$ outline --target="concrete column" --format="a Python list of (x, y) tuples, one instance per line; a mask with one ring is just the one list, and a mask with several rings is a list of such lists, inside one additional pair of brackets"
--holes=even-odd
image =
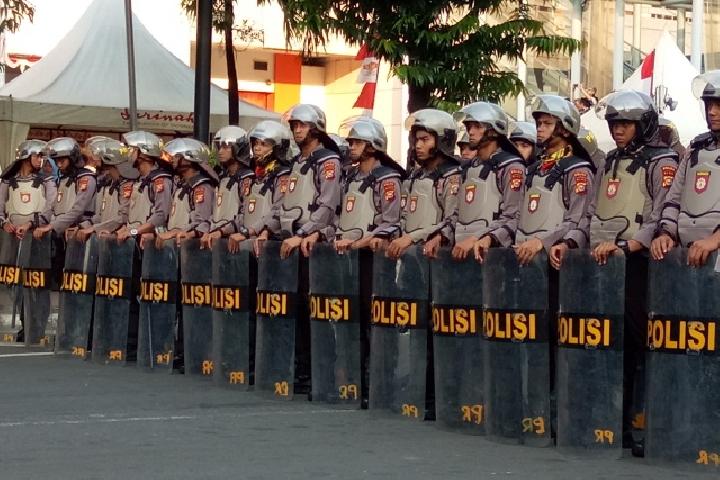
[(633, 59), (633, 65), (639, 65), (641, 61), (640, 55), (641, 45), (641, 32), (642, 4), (636, 2), (633, 6), (633, 48), (634, 46), (632, 61)]
[(624, 0), (615, 0), (614, 42), (613, 53), (613, 89), (616, 90), (620, 89), (624, 81), (623, 74), (624, 38)]
[(686, 8), (677, 8), (677, 44), (684, 56), (686, 52), (685, 50), (686, 24)]
[[(571, 37), (576, 40), (582, 40), (582, 0), (572, 0), (571, 23)], [(574, 92), (572, 90), (573, 86), (581, 83), (581, 68), (582, 62), (581, 51), (579, 50), (573, 53), (571, 57), (570, 74), (570, 84), (571, 89), (570, 96), (573, 96)]]
[(692, 22), (691, 55), (691, 62), (702, 74), (702, 58), (704, 46), (703, 32), (704, 22), (704, 0), (693, 0), (692, 15)]

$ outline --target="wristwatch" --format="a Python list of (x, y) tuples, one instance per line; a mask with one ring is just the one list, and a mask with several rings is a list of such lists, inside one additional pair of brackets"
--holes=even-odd
[(135, 228), (131, 228), (129, 234), (134, 237), (138, 235), (138, 230)]
[(616, 243), (616, 244), (626, 255), (630, 253), (629, 250), (629, 248), (627, 240), (618, 240)]

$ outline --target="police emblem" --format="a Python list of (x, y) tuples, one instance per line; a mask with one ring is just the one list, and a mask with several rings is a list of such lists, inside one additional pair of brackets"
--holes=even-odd
[(349, 213), (350, 212), (354, 209), (355, 200), (355, 196), (347, 196), (346, 199), (345, 207), (345, 211)]
[(616, 196), (618, 192), (620, 183), (620, 179), (609, 179), (607, 184), (606, 191), (606, 195), (608, 198), (612, 198)]
[(417, 196), (412, 196), (410, 197), (409, 206), (409, 212), (413, 213), (416, 211), (417, 207)]
[(60, 191), (58, 191), (57, 194), (57, 203), (61, 203), (61, 202), (63, 198), (64, 192)]
[(407, 202), (407, 196), (406, 194), (402, 194), (401, 197), (401, 209), (405, 209)]
[(253, 199), (248, 201), (248, 205), (247, 209), (250, 214), (254, 213), (256, 205), (256, 200)]
[(29, 203), (31, 200), (31, 194), (29, 193), (21, 193), (21, 194), (20, 198), (22, 203)]
[(473, 202), (475, 194), (475, 185), (467, 185), (465, 188), (465, 202), (469, 204)]
[(291, 177), (289, 183), (289, 187), (288, 189), (291, 194), (294, 190), (295, 189), (298, 178), (296, 177)]
[(697, 171), (695, 178), (695, 190), (697, 194), (702, 194), (707, 188), (709, 183), (710, 173), (709, 171)]
[(539, 194), (531, 194), (530, 196), (529, 194), (528, 209), (529, 213), (533, 213), (537, 211), (540, 201), (541, 195)]
[(219, 207), (221, 206), (223, 198), (223, 194), (219, 193), (218, 193), (216, 201), (216, 206)]

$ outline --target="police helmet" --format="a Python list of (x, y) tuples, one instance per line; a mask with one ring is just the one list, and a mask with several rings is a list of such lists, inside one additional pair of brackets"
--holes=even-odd
[(511, 124), (509, 128), (509, 134), (508, 136), (511, 141), (516, 140), (522, 140), (533, 145), (537, 144), (537, 129), (535, 123), (524, 121), (519, 121)]
[(598, 104), (596, 108), (596, 113), (598, 117), (607, 121), (612, 134), (612, 126), (615, 121), (629, 121), (634, 122), (638, 127), (636, 137), (644, 143), (651, 141), (656, 136), (658, 129), (658, 113), (651, 97), (644, 93), (631, 90), (621, 90), (610, 94), (603, 98)]
[[(720, 100), (720, 70), (713, 70), (697, 76), (693, 81), (692, 86), (693, 94), (704, 102), (706, 110), (708, 106), (708, 100)], [(709, 120), (706, 118), (708, 124), (708, 128), (712, 129)]]
[(76, 140), (70, 137), (60, 137), (53, 139), (47, 143), (45, 149), (46, 155), (56, 161), (58, 158), (65, 157), (69, 157), (71, 165), (78, 167), (83, 167), (83, 161), (79, 146)]
[(456, 122), (467, 124), (467, 122), (476, 122), (485, 124), (498, 133), (503, 136), (507, 135), (508, 129), (508, 119), (507, 115), (498, 105), (487, 102), (478, 102), (467, 105), (453, 115)]
[(251, 141), (255, 139), (270, 142), (273, 146), (273, 150), (272, 154), (275, 159), (283, 162), (289, 160), (292, 155), (291, 151), (292, 135), (287, 127), (279, 122), (272, 120), (267, 120), (259, 122), (249, 133), (248, 136)]
[(566, 130), (573, 135), (577, 136), (579, 132), (581, 123), (580, 114), (576, 107), (570, 102), (563, 97), (556, 95), (545, 94), (535, 97), (531, 106), (532, 116), (536, 119), (541, 114), (546, 114), (551, 115), (558, 119)]
[(383, 124), (377, 120), (366, 116), (357, 116), (344, 121), (339, 130), (340, 135), (348, 140), (358, 140), (365, 141), (377, 151), (385, 153), (387, 150), (387, 137)]
[(470, 143), (468, 133), (465, 131), (463, 131), (462, 135), (458, 141), (457, 142), (458, 147), (462, 148)]
[(114, 139), (106, 138), (94, 141), (91, 147), (96, 155), (102, 160), (103, 165), (108, 165), (115, 166), (119, 171), (121, 176), (128, 179), (135, 179), (139, 177), (139, 171), (133, 166), (131, 161), (127, 154), (127, 151), (123, 143)]
[(23, 160), (29, 158), (33, 155), (38, 154), (42, 154), (47, 145), (47, 142), (39, 140), (31, 139), (22, 142), (16, 149), (16, 160)]
[(287, 114), (287, 122), (298, 121), (308, 124), (313, 128), (324, 133), (326, 132), (326, 115), (318, 106), (311, 104), (298, 104), (293, 107), (290, 110)]
[(123, 134), (122, 136), (124, 143), (129, 147), (134, 147), (138, 149), (141, 154), (156, 158), (160, 158), (163, 147), (163, 140), (153, 133), (145, 131), (133, 131)]
[(230, 146), (233, 153), (233, 157), (245, 165), (249, 165), (250, 149), (247, 132), (239, 126), (229, 125), (218, 130), (213, 139), (213, 146), (217, 151), (223, 146)]
[(415, 112), (408, 117), (405, 123), (406, 128), (410, 131), (411, 139), (417, 130), (425, 130), (433, 134), (436, 138), (436, 149), (449, 158), (454, 158), (454, 153), (458, 126), (451, 115), (443, 111), (435, 109), (423, 109)]
[(218, 180), (217, 174), (209, 164), (210, 152), (209, 148), (203, 143), (193, 138), (177, 138), (167, 143), (163, 148), (163, 152), (172, 158), (181, 159), (185, 160), (194, 164), (202, 171), (206, 173), (208, 177), (215, 181)]

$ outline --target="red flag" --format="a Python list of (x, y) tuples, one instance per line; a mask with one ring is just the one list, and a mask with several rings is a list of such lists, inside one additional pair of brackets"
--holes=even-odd
[(374, 108), (375, 93), (376, 87), (376, 83), (365, 83), (361, 92), (353, 106), (353, 108), (361, 108), (371, 110)]
[(655, 54), (655, 50), (653, 50), (645, 57), (641, 65), (640, 69), (642, 84), (642, 91), (647, 94), (652, 96), (653, 92), (654, 60)]

